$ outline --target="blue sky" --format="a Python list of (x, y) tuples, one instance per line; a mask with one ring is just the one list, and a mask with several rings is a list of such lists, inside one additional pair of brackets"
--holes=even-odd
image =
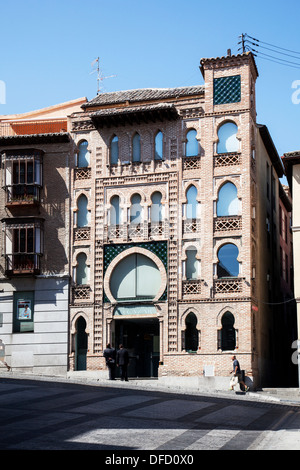
[[(300, 2), (288, 0), (283, 2), (266, 0), (243, 2), (217, 0), (210, 2), (199, 0), (139, 0), (15, 0), (11, 2), (0, 0), (1, 37), (0, 50), (0, 83), (6, 83), (5, 103), (0, 100), (0, 114), (22, 113), (84, 96), (91, 100), (97, 93), (97, 75), (92, 73), (92, 61), (99, 56), (103, 76), (116, 75), (102, 81), (103, 91), (108, 91), (152, 87), (170, 87), (202, 84), (203, 80), (199, 68), (200, 58), (226, 55), (227, 49), (231, 48), (233, 54), (238, 53), (238, 35), (245, 33), (262, 41), (295, 51), (300, 51)], [(257, 122), (267, 125), (280, 155), (285, 152), (300, 149), (300, 104), (292, 103), (292, 94), (298, 91), (291, 86), (298, 79), (300, 92), (300, 54), (298, 59), (289, 59), (299, 63), (299, 69), (277, 64), (266, 59), (257, 58), (259, 77), (257, 81)]]

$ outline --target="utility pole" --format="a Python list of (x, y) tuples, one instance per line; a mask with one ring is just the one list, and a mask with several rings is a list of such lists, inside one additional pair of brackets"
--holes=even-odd
[(245, 36), (243, 32), (241, 35), (242, 36), (238, 36), (242, 39), (241, 40), (239, 43), (240, 44), (242, 44), (242, 51), (244, 54), (245, 50)]

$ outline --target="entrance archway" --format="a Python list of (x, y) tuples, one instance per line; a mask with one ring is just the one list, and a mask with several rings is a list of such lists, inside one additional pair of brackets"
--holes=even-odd
[(86, 332), (86, 321), (81, 315), (76, 322), (75, 350), (75, 370), (86, 370), (86, 358), (87, 354), (88, 336)]
[(120, 318), (115, 318), (115, 329), (116, 349), (122, 343), (129, 352), (130, 361), (128, 369), (128, 377), (158, 377), (159, 355), (159, 320), (156, 318), (128, 318), (124, 319)]

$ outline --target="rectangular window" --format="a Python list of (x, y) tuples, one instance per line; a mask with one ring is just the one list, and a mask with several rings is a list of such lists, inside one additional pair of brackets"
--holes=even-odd
[(40, 261), (43, 251), (43, 240), (42, 219), (34, 218), (30, 223), (28, 219), (5, 219), (5, 247), (4, 251), (6, 259), (6, 274), (40, 274)]
[(13, 302), (13, 331), (16, 333), (34, 332), (34, 291), (22, 291), (20, 292), (15, 292)]
[(239, 74), (235, 76), (224, 77), (214, 78), (214, 104), (218, 105), (223, 104), (239, 102), (241, 101), (241, 78)]
[(38, 150), (28, 150), (28, 152), (24, 150), (19, 152), (8, 152), (3, 155), (2, 162), (4, 178), (4, 185), (7, 195), (7, 203), (11, 204), (22, 203), (28, 203), (39, 202), (40, 198), (40, 190), (42, 186), (42, 152)]

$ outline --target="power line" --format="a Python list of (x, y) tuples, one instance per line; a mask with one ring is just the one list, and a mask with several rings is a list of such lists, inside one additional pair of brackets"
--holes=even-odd
[[(300, 52), (294, 51), (276, 46), (274, 45), (249, 36), (247, 33), (244, 33), (240, 36), (241, 40), (238, 44), (241, 44), (240, 50), (243, 52), (249, 51), (253, 53), (254, 56), (282, 65), (294, 68), (300, 68), (300, 62), (296, 62), (284, 59), (275, 55), (268, 54), (261, 52), (260, 48), (265, 49), (274, 53), (275, 54), (279, 54), (285, 57), (291, 57), (295, 59), (300, 60)], [(274, 48), (280, 49), (295, 54), (299, 54), (299, 57), (283, 52), (273, 49)], [(270, 45), (272, 49), (261, 45), (260, 43)]]
[(300, 52), (287, 49), (271, 44), (254, 38), (250, 36), (246, 33), (244, 35), (257, 42), (259, 42), (270, 46), (273, 47), (290, 52), (297, 54), (299, 54), (300, 56)]

